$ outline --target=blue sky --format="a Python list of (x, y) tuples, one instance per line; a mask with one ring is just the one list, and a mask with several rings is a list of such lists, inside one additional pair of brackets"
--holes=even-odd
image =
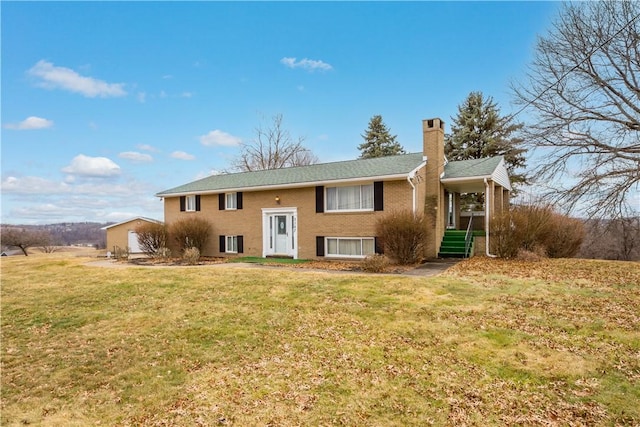
[(509, 83), (522, 77), (532, 57), (537, 35), (545, 34), (561, 5), (556, 2), (167, 2), (2, 2), (2, 100), (2, 222), (27, 224), (72, 221), (119, 221), (139, 215), (162, 219), (162, 202), (153, 194), (228, 168), (241, 143), (254, 139), (256, 126), (268, 125), (273, 115), (283, 114), (285, 128), (295, 137), (305, 137), (305, 145), (324, 162), (356, 158), (369, 119), (378, 113), (408, 152), (421, 151), (421, 119), (440, 117), (449, 125), (459, 105), (471, 91), (480, 91), (497, 101), (504, 115), (517, 110), (510, 102)]

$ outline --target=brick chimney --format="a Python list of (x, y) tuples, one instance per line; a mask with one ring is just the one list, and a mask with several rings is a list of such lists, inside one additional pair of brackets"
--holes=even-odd
[(429, 238), (425, 250), (425, 255), (430, 258), (436, 257), (445, 229), (445, 198), (444, 189), (440, 182), (440, 178), (444, 170), (444, 121), (438, 118), (429, 119), (423, 120), (423, 153), (427, 160), (425, 171), (426, 184), (425, 193), (425, 216), (429, 225)]

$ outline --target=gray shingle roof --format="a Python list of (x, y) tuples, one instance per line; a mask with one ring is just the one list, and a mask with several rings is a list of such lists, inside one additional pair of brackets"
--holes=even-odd
[(495, 157), (491, 157), (479, 159), (474, 159), (448, 162), (445, 166), (443, 179), (488, 176), (492, 175), (502, 160), (503, 156), (497, 156)]
[(247, 188), (254, 188), (291, 185), (320, 182), (348, 180), (362, 178), (373, 178), (389, 176), (406, 175), (420, 165), (423, 160), (423, 153), (414, 153), (409, 154), (369, 159), (362, 159), (269, 170), (215, 175), (157, 193), (156, 196), (161, 197), (190, 193), (226, 191)]

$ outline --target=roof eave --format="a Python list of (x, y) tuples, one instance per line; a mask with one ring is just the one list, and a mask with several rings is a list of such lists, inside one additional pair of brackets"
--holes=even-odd
[(303, 182), (286, 184), (282, 184), (242, 187), (233, 187), (210, 190), (175, 192), (168, 193), (162, 192), (156, 194), (155, 196), (160, 198), (171, 197), (175, 197), (198, 194), (201, 195), (226, 193), (242, 191), (261, 191), (272, 190), (289, 189), (307, 187), (322, 185), (370, 181), (388, 180), (401, 180), (406, 179), (410, 172), (398, 174), (351, 178), (345, 179), (327, 180)]
[(106, 230), (110, 228), (114, 227), (130, 222), (137, 220), (142, 220), (155, 223), (162, 224), (162, 221), (151, 218), (140, 216), (136, 217), (131, 218), (117, 223), (111, 224), (101, 228), (101, 230)]

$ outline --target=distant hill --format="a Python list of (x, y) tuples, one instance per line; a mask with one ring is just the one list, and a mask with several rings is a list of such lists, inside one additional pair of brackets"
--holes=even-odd
[(106, 232), (102, 228), (114, 222), (103, 223), (91, 222), (69, 222), (67, 223), (59, 223), (43, 225), (15, 225), (3, 224), (2, 227), (14, 227), (32, 230), (44, 231), (48, 232), (51, 237), (53, 245), (60, 246), (71, 246), (75, 245), (88, 246), (93, 246), (97, 248), (104, 248), (106, 245)]

